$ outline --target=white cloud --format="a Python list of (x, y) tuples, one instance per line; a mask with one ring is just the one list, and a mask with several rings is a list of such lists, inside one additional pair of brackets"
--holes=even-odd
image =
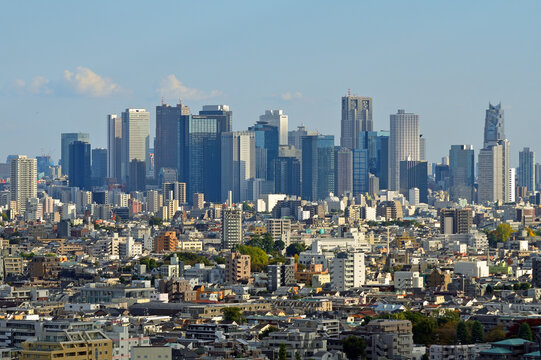
[(280, 97), (284, 100), (289, 101), (303, 98), (303, 94), (301, 92), (297, 91), (295, 92), (287, 92), (280, 95)]
[(185, 86), (174, 74), (170, 74), (165, 78), (160, 81), (160, 86), (157, 91), (160, 95), (164, 97), (185, 99), (188, 100), (202, 100), (211, 98), (216, 97), (222, 94), (219, 90), (212, 90), (209, 94), (201, 90)]
[(103, 97), (115, 94), (121, 91), (120, 86), (116, 84), (110, 79), (97, 74), (88, 68), (78, 66), (74, 72), (67, 70), (64, 71), (64, 83), (77, 94), (94, 97)]
[(49, 87), (50, 81), (42, 76), (35, 76), (28, 84), (25, 80), (19, 79), (14, 79), (14, 85), (18, 93), (41, 94), (50, 94), (54, 91)]

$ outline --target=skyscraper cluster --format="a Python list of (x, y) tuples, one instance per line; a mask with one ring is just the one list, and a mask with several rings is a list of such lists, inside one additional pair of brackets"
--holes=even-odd
[[(165, 185), (183, 189), (183, 196), (168, 197), (164, 192), (160, 203), (172, 209), (184, 202), (191, 204), (196, 198), (199, 208), (201, 200), (220, 203), (229, 200), (233, 203), (255, 201), (265, 194), (282, 194), (310, 201), (322, 200), (334, 194), (352, 199), (360, 195), (376, 198), (383, 190), (400, 194), (411, 204), (428, 203), (431, 194), (444, 190), (452, 202), (464, 201), (468, 203), (511, 202), (518, 196), (523, 197), (539, 189), (540, 172), (533, 151), (526, 147), (519, 154), (519, 166), (516, 170), (510, 166), (510, 143), (504, 132), (504, 112), (500, 104), (492, 105), (486, 110), (483, 148), (479, 150), (476, 165), (473, 145), (452, 145), (440, 164), (430, 163), (426, 160), (426, 138), (421, 134), (419, 115), (400, 109), (389, 117), (389, 130), (374, 130), (372, 98), (348, 94), (342, 97), (340, 146), (336, 146), (334, 136), (311, 131), (301, 124), (296, 130), (288, 131), (288, 116), (280, 109), (266, 110), (253, 125), (242, 131), (233, 131), (233, 113), (227, 105), (205, 105), (196, 115), (182, 102), (174, 106), (163, 103), (156, 107), (156, 138), (150, 141), (150, 114), (146, 109), (128, 108), (119, 115), (107, 115), (107, 149), (91, 147), (89, 133), (61, 133), (60, 173), (66, 176), (67, 185), (88, 191), (114, 187), (126, 192), (141, 192), (165, 189)], [(51, 173), (51, 158), (45, 155), (37, 158), (37, 166), (24, 165), (26, 161), (15, 156), (11, 169), (13, 194), (11, 198), (20, 210), (25, 210), (27, 199), (35, 197), (27, 178)]]

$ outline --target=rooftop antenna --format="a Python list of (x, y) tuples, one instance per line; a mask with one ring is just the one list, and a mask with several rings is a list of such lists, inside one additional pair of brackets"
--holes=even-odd
[(348, 97), (351, 96), (351, 90), (352, 89), (348, 88)]
[(163, 95), (161, 101), (163, 107), (164, 104), (164, 98)]

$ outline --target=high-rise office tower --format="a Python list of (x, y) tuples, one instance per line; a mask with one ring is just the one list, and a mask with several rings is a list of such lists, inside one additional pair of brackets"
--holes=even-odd
[(353, 154), (351, 150), (347, 148), (343, 147), (338, 147), (335, 152), (335, 181), (336, 187), (335, 194), (339, 196), (347, 194), (353, 194)]
[(535, 177), (535, 153), (526, 146), (523, 151), (519, 152), (519, 170), (518, 185), (526, 187), (528, 192), (532, 192), (535, 191), (536, 178)]
[(366, 149), (352, 149), (353, 161), (353, 195), (356, 196), (360, 194), (366, 194), (369, 190), (369, 180), (370, 176), (369, 165), (369, 151)]
[(449, 152), (450, 184), (450, 197), (452, 201), (457, 201), (460, 199), (465, 199), (468, 203), (472, 203), (473, 200), (475, 175), (475, 161), (473, 145), (452, 145)]
[(313, 201), (326, 198), (329, 194), (334, 192), (335, 188), (334, 136), (330, 135), (314, 135), (312, 136), (306, 136), (302, 138), (302, 152), (303, 156), (302, 165), (302, 198), (308, 200)]
[(155, 177), (157, 178), (162, 168), (166, 168), (177, 169), (179, 172), (183, 170), (183, 156), (185, 144), (185, 123), (190, 113), (190, 108), (180, 103), (173, 107), (167, 104), (156, 106), (156, 121), (155, 156), (155, 167), (154, 165)]
[(107, 171), (108, 169), (107, 164), (108, 156), (107, 149), (101, 148), (92, 149), (92, 166), (91, 164), (92, 183), (93, 185), (100, 186), (104, 184), (104, 180), (107, 176)]
[(242, 210), (237, 208), (227, 208), (222, 210), (222, 230), (221, 234), (222, 246), (223, 249), (232, 249), (235, 245), (239, 245), (243, 242), (242, 219)]
[(256, 177), (261, 179), (274, 180), (274, 160), (279, 156), (279, 149), (280, 135), (279, 128), (265, 121), (260, 120), (253, 126), (249, 127), (249, 131), (255, 132), (256, 160)]
[(359, 144), (359, 148), (362, 149), (367, 150), (368, 160), (369, 172), (379, 178), (379, 184), (382, 189), (388, 189), (389, 169), (389, 131), (367, 131), (360, 133)]
[(486, 111), (485, 123), (484, 134), (484, 148), (497, 144), (500, 141), (505, 139), (504, 124), (504, 112), (501, 107), (501, 103), (497, 105), (493, 105), (489, 103), (489, 107)]
[(415, 188), (419, 190), (419, 201), (422, 203), (428, 203), (428, 173), (427, 168), (428, 164), (427, 161), (420, 161), (406, 160), (400, 162), (400, 193), (407, 197), (408, 197), (410, 189)]
[[(491, 202), (500, 200), (508, 202), (514, 201), (514, 187), (512, 183), (514, 182), (510, 175), (510, 142), (505, 138), (504, 127), (504, 114), (500, 104), (495, 106), (489, 103), (489, 108), (486, 112), (484, 135), (484, 148), (480, 151), (479, 156), (478, 191), (478, 200), (480, 203), (485, 202)], [(490, 170), (489, 166), (494, 166)]]
[(128, 169), (128, 175), (126, 179), (127, 183), (127, 188), (129, 192), (138, 191), (143, 192), (146, 188), (146, 161), (134, 159), (130, 161)]
[(108, 142), (108, 166), (107, 177), (115, 179), (119, 182), (121, 181), (121, 170), (122, 138), (122, 120), (115, 114), (111, 114), (107, 116)]
[(10, 195), (11, 201), (15, 201), (17, 205), (17, 211), (21, 214), (25, 213), (27, 200), (33, 198), (37, 198), (37, 160), (34, 158), (28, 158), (22, 155), (19, 155), (12, 159), (11, 158), (10, 167)]
[(293, 130), (288, 132), (288, 145), (294, 146), (297, 149), (301, 149), (302, 145), (302, 137), (312, 135), (318, 135), (317, 131), (308, 131), (304, 125), (305, 124), (302, 124), (297, 127), (297, 130)]
[(74, 141), (69, 146), (69, 172), (68, 174), (70, 187), (77, 187), (81, 189), (87, 190), (91, 188), (91, 147), (88, 142), (80, 141)]
[(121, 167), (121, 177), (123, 182), (127, 182), (127, 178), (129, 175), (130, 162), (134, 160), (144, 161), (146, 165), (148, 159), (149, 141), (150, 121), (149, 112), (144, 109), (136, 109), (128, 108), (122, 114), (122, 134)]
[(88, 133), (61, 133), (61, 159), (60, 163), (61, 167), (61, 171), (63, 175), (68, 175), (69, 173), (70, 160), (69, 155), (69, 145), (75, 141), (81, 141), (89, 143), (90, 142)]
[(256, 172), (255, 145), (255, 139), (254, 132), (246, 131), (230, 132), (222, 133), (221, 138), (221, 199), (226, 200), (229, 192), (232, 190), (233, 202), (238, 203), (248, 200), (248, 179), (255, 178)]
[(50, 176), (50, 167), (54, 165), (51, 159), (50, 155), (41, 155), (43, 156), (38, 156), (36, 157), (37, 163), (37, 167), (38, 177), (41, 173), (45, 176)]
[(232, 117), (232, 113), (227, 105), (218, 105), (214, 106), (204, 106), (202, 111), (197, 115), (191, 115), (187, 123), (187, 138), (185, 154), (187, 155), (183, 179), (187, 178), (188, 190), (188, 198), (192, 198), (194, 193), (204, 193), (207, 200), (211, 202), (221, 202), (221, 177), (219, 173), (221, 166), (221, 134), (227, 132), (231, 132)]
[(419, 141), (419, 160), (427, 160), (426, 157), (426, 139), (421, 133)]
[(279, 136), (279, 145), (288, 145), (288, 116), (283, 113), (283, 110), (279, 109), (277, 110), (265, 110), (265, 115), (260, 115), (259, 120), (267, 123), (278, 128)]
[(419, 140), (419, 116), (412, 113), (406, 113), (405, 110), (400, 109), (397, 113), (390, 115), (390, 152), (389, 156), (390, 172), (390, 177), (389, 190), (399, 190), (400, 186), (400, 162), (405, 160), (418, 161), (420, 157)]
[(482, 204), (488, 202), (500, 201), (505, 201), (505, 180), (503, 166), (503, 157), (504, 149), (502, 145), (494, 145), (487, 148), (481, 149), (478, 156), (478, 203)]
[(275, 159), (275, 193), (300, 196), (301, 194), (301, 164), (298, 158), (294, 157), (281, 157), (281, 156)]
[(373, 131), (372, 108), (372, 98), (368, 97), (352, 96), (349, 95), (342, 97), (342, 108), (341, 131), (341, 135), (340, 146), (349, 148), (351, 149), (359, 147), (359, 133), (362, 131)]

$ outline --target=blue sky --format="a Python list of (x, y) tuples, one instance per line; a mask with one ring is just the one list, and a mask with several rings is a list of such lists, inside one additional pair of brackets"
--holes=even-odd
[(282, 108), (290, 116), (290, 130), (302, 123), (323, 133), (335, 135), (335, 143), (339, 143), (340, 99), (347, 91), (374, 98), (374, 124), (377, 129), (389, 129), (389, 114), (400, 108), (420, 114), (421, 132), (426, 136), (429, 161), (437, 161), (447, 153), (451, 144), (473, 144), (477, 151), (482, 143), (485, 110), (489, 101), (502, 103), (506, 113), (506, 134), (511, 142), (512, 162), (518, 163), (518, 151), (526, 145), (541, 153), (537, 139), (541, 129), (537, 107), (541, 94), (541, 1), (456, 1), (450, 2), (428, 1), (118, 1), (26, 1), (4, 2), (0, 18), (0, 104), (3, 110), (0, 131), (0, 162), (9, 154), (37, 155), (44, 152), (59, 158), (61, 132), (89, 132), (93, 147), (106, 146), (106, 114), (119, 112), (128, 107), (143, 107), (151, 111), (153, 124), (155, 107), (164, 95), (166, 103), (175, 103), (179, 96), (195, 113), (205, 104), (227, 103), (234, 112), (234, 129), (247, 129), (267, 108)]

